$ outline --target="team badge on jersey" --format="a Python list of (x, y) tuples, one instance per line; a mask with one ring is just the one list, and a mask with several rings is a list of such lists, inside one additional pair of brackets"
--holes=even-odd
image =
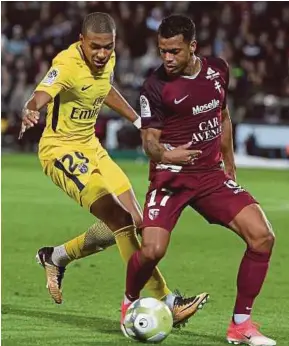
[(158, 217), (160, 210), (161, 209), (150, 209), (149, 212), (149, 218), (150, 220), (154, 220)]
[(47, 74), (41, 83), (42, 84), (49, 86), (50, 86), (55, 82), (58, 77), (60, 73), (58, 69), (56, 68), (52, 68)]
[(208, 67), (206, 77), (206, 79), (211, 80), (215, 79), (216, 78), (220, 77), (220, 73), (218, 72), (217, 72), (210, 67)]

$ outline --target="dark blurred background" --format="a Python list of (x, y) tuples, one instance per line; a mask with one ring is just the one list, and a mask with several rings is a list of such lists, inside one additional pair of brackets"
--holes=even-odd
[[(23, 1), (19, 2), (1, 2), (1, 18), (2, 28), (1, 45), (2, 49), (1, 80), (1, 112), (2, 150), (36, 151), (39, 138), (45, 124), (44, 112), (39, 126), (28, 131), (21, 142), (16, 141), (21, 121), (21, 109), (36, 85), (43, 78), (56, 54), (78, 39), (82, 21), (85, 15), (91, 12), (100, 11), (110, 13), (116, 21), (117, 31), (115, 83), (131, 105), (138, 109), (139, 90), (145, 78), (161, 63), (156, 45), (156, 31), (163, 17), (172, 13), (183, 13), (188, 15), (196, 22), (198, 47), (197, 54), (202, 56), (213, 55), (223, 57), (230, 65), (229, 103), (234, 129), (236, 152), (242, 155), (254, 155), (272, 158), (289, 158), (289, 152), (289, 4), (285, 2), (170, 2), (102, 2), (98, 1), (86, 2), (33, 2)], [(103, 107), (96, 126), (96, 134), (109, 150), (128, 150), (137, 152), (135, 149), (140, 147), (139, 135), (132, 125), (121, 119), (112, 111)]]

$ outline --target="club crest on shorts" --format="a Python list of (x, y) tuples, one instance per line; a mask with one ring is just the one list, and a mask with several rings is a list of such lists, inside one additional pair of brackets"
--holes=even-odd
[(80, 173), (84, 174), (88, 172), (88, 166), (84, 163), (82, 163), (78, 165), (78, 170), (79, 168)]
[(150, 220), (154, 220), (158, 217), (160, 210), (161, 209), (150, 209), (149, 212), (149, 218)]

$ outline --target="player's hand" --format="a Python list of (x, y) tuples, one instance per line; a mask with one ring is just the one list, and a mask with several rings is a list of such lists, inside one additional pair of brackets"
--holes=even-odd
[(225, 173), (234, 181), (236, 181), (236, 169), (235, 165), (231, 165), (225, 164)]
[(164, 152), (162, 156), (162, 163), (173, 164), (180, 164), (184, 165), (189, 164), (193, 164), (195, 159), (199, 157), (202, 152), (203, 151), (189, 149), (192, 143), (190, 141), (189, 143), (177, 147), (171, 150), (167, 151)]
[(37, 111), (30, 110), (26, 108), (24, 108), (22, 112), (22, 122), (24, 126), (28, 129), (32, 127), (37, 124), (40, 116), (40, 113)]
[(22, 121), (21, 128), (18, 139), (21, 139), (25, 131), (30, 128), (37, 124), (40, 116), (40, 113), (37, 111), (30, 110), (26, 108), (24, 108), (22, 112)]

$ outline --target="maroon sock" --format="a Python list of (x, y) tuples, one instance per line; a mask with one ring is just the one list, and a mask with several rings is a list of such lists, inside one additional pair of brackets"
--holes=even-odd
[(140, 251), (136, 251), (131, 257), (128, 263), (127, 267), (126, 286), (126, 290), (125, 294), (127, 298), (133, 301), (139, 298), (140, 292), (143, 288), (152, 275), (153, 271), (157, 264), (155, 261), (142, 264), (140, 260)]
[(258, 295), (261, 289), (266, 276), (269, 264), (271, 253), (263, 253), (254, 251), (248, 248), (245, 253), (243, 257), (242, 261), (240, 265), (237, 280), (237, 296), (235, 305), (234, 310), (234, 314), (245, 314), (250, 315), (253, 304), (255, 299)]

